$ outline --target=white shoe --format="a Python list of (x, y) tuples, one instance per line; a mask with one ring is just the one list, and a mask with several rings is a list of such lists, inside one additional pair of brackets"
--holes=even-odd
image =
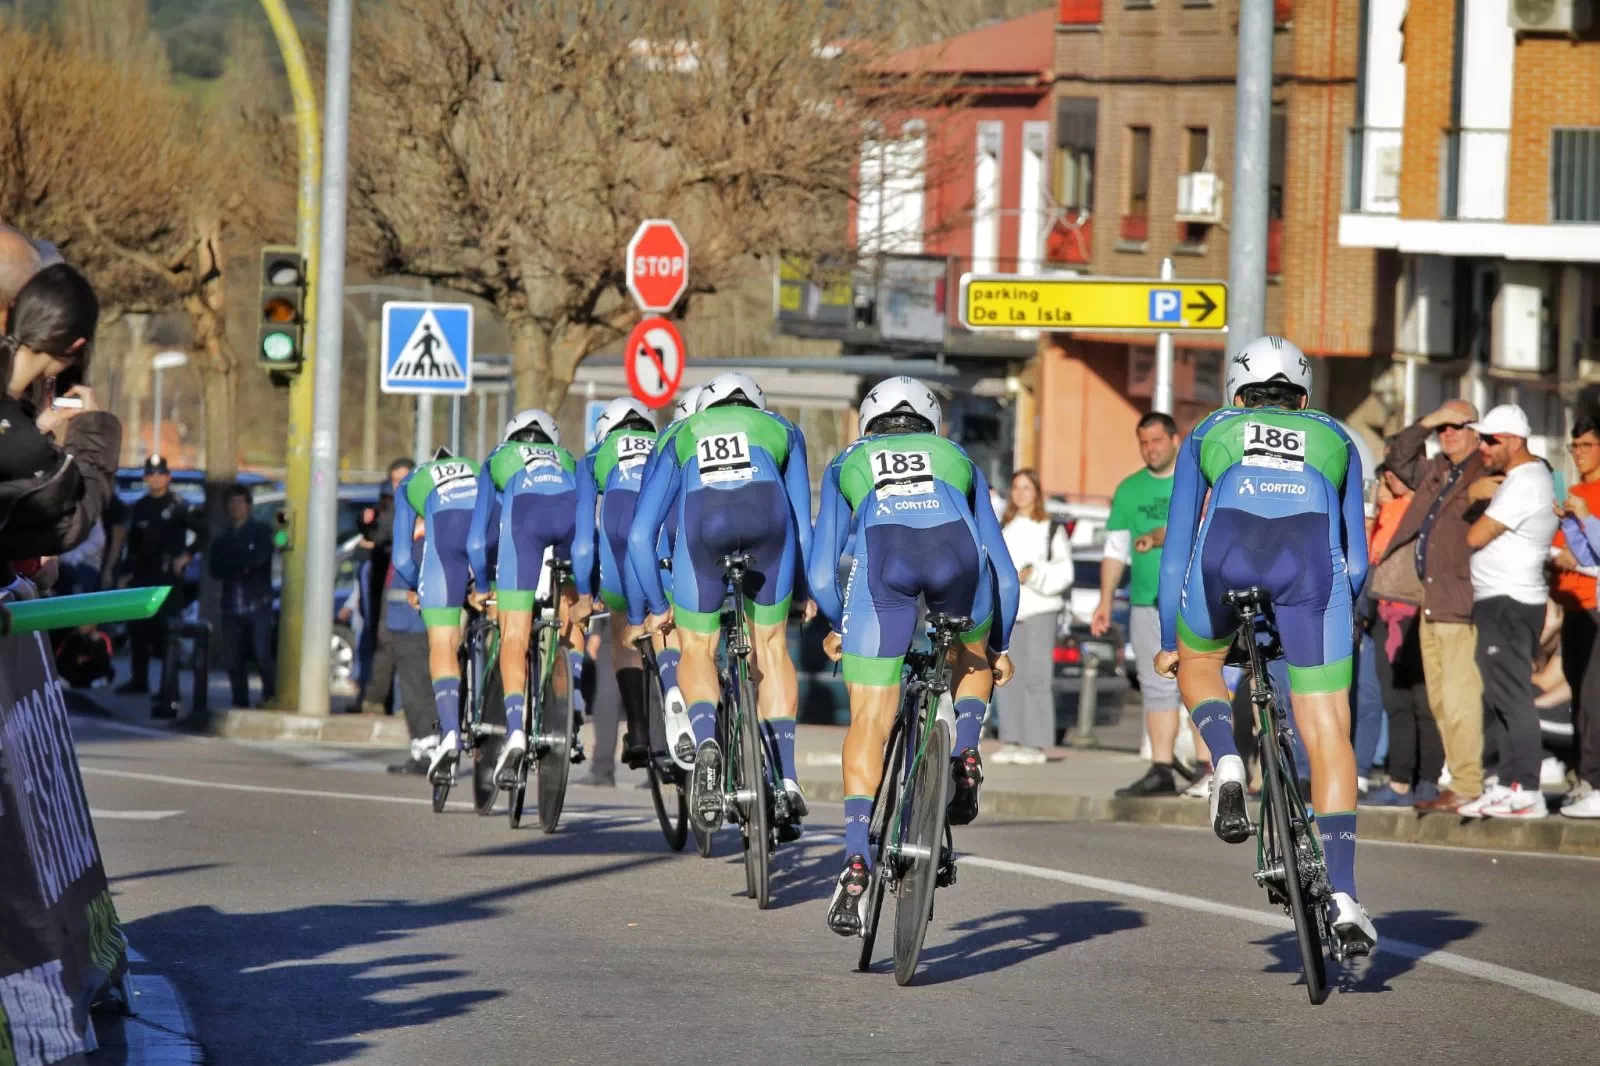
[(516, 773), (527, 751), (527, 740), (525, 730), (518, 729), (509, 735), (503, 746), (497, 762), (494, 775), (497, 782), (508, 779)]
[(1248, 839), (1251, 830), (1246, 805), (1247, 770), (1238, 755), (1227, 755), (1218, 761), (1213, 772), (1209, 797), (1212, 825), (1218, 837), (1229, 843), (1241, 843)]
[(1440, 792), (1449, 790), (1453, 778), (1447, 766), (1442, 768), (1440, 776), (1437, 780), (1436, 784)]
[(676, 764), (685, 770), (692, 770), (694, 763), (694, 755), (696, 748), (693, 731), (685, 700), (679, 688), (674, 686), (666, 691), (663, 702), (663, 717), (668, 750)]
[(993, 764), (1011, 764), (1016, 761), (1015, 757), (1021, 750), (1021, 746), (1013, 742), (1005, 742), (1000, 749), (989, 756), (987, 761)]
[(1378, 938), (1373, 924), (1364, 908), (1349, 893), (1334, 893), (1330, 906), (1332, 934), (1339, 941), (1342, 957), (1349, 958), (1369, 955), (1376, 947)]
[(1524, 790), (1518, 785), (1513, 785), (1504, 795), (1500, 801), (1484, 807), (1482, 812), (1483, 816), (1491, 818), (1520, 819), (1538, 819), (1546, 817), (1549, 813), (1543, 794), (1538, 790)]
[(1596, 791), (1591, 788), (1586, 794), (1565, 804), (1559, 809), (1559, 813), (1565, 816), (1575, 818), (1600, 818), (1600, 791)]
[(1560, 760), (1547, 756), (1542, 761), (1540, 771), (1540, 789), (1553, 792), (1565, 790), (1567, 781), (1567, 768)]
[(459, 738), (457, 733), (453, 731), (444, 736), (431, 754), (428, 775), (431, 780), (448, 773), (452, 780), (459, 755)]
[[(1047, 763), (1047, 758), (1042, 749), (1019, 745), (1015, 745), (1012, 749), (996, 753), (996, 761), (1018, 765), (1037, 765)], [(1002, 755), (1006, 758), (997, 758)]]
[(809, 806), (801, 786), (794, 779), (787, 778), (783, 780), (783, 787), (787, 797), (791, 813), (797, 817), (803, 817), (809, 814)]
[(1510, 789), (1504, 788), (1497, 783), (1491, 784), (1486, 784), (1484, 792), (1476, 799), (1464, 805), (1457, 810), (1458, 817), (1473, 818), (1483, 817), (1486, 808), (1500, 802), (1510, 793)]
[(1185, 765), (1194, 765), (1197, 757), (1195, 739), (1191, 718), (1186, 714), (1179, 714), (1180, 727), (1174, 750), (1175, 760)]
[(1209, 799), (1211, 787), (1214, 776), (1212, 772), (1205, 772), (1196, 782), (1183, 792), (1184, 797), (1198, 799)]

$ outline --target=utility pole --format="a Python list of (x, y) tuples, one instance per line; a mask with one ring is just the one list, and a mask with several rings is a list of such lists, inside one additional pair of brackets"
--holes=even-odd
[(1268, 232), (1273, 58), (1274, 0), (1241, 0), (1238, 33), (1235, 148), (1229, 266), (1229, 357), (1265, 332), (1266, 277)]
[(260, 0), (279, 47), (294, 102), (299, 168), (296, 243), (306, 265), (302, 370), (290, 380), (285, 483), (285, 507), (289, 520), (289, 543), (285, 552), (280, 605), (277, 706), (284, 710), (297, 691), (302, 673), (300, 655), (305, 604), (306, 524), (309, 507), (310, 468), (309, 431), (312, 420), (312, 389), (318, 348), (316, 344), (319, 223), (318, 189), (321, 170), (321, 134), (316, 94), (298, 32), (284, 0)]
[[(419, 465), (430, 460), (433, 450), (432, 436), (433, 426), (433, 394), (425, 393), (416, 396), (416, 420), (414, 434), (413, 461)], [(424, 280), (424, 301), (431, 302), (433, 297), (431, 280)]]
[[(305, 564), (306, 613), (303, 619), (298, 711), (305, 715), (326, 715), (329, 710), (329, 667), (336, 543), (340, 390), (344, 315), (331, 312), (318, 321), (311, 432), (311, 469)], [(326, 87), (326, 122), (321, 199), (319, 305), (330, 308), (341, 307), (344, 283), (352, 14), (352, 0), (331, 0), (329, 6)]]

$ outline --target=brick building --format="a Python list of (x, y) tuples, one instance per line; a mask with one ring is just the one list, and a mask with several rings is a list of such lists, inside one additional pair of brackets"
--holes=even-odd
[(1359, 120), (1347, 139), (1345, 202), (1339, 238), (1346, 247), (1375, 249), (1394, 266), (1396, 355), (1405, 416), (1421, 414), (1444, 397), (1464, 395), (1480, 405), (1518, 401), (1534, 421), (1536, 450), (1556, 459), (1574, 402), (1600, 367), (1600, 143), (1600, 7), (1585, 0), (1556, 0), (1548, 4), (1490, 0), (1367, 0), (1361, 73), (1357, 86)]

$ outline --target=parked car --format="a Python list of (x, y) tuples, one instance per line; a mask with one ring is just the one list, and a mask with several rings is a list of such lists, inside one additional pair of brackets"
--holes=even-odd
[(1114, 594), (1110, 630), (1096, 638), (1091, 632), (1091, 622), (1100, 598), (1101, 551), (1078, 549), (1073, 554), (1073, 586), (1058, 620), (1057, 640), (1053, 652), (1057, 726), (1060, 730), (1075, 725), (1082, 690), (1085, 658), (1092, 656), (1099, 663), (1095, 688), (1097, 702), (1096, 723), (1109, 724), (1118, 720), (1134, 669), (1132, 646), (1128, 639), (1129, 602), (1128, 597), (1129, 574), (1125, 572)]
[(1052, 520), (1062, 524), (1067, 531), (1069, 542), (1074, 549), (1087, 548), (1099, 549), (1103, 547), (1105, 536), (1105, 526), (1109, 516), (1109, 507), (1105, 505), (1069, 502), (1053, 497), (1045, 500), (1046, 510)]

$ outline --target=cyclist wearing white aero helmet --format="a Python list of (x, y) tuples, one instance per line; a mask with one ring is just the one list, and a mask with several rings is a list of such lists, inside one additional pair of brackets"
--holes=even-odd
[[(829, 910), (828, 925), (841, 936), (859, 935), (871, 860), (868, 832), (885, 749), (898, 706), (904, 658), (914, 638), (919, 595), (930, 611), (972, 619), (974, 626), (960, 637), (953, 672), (956, 722), (949, 817), (953, 825), (969, 824), (977, 814), (982, 768), (978, 748), (981, 726), (996, 681), (1007, 683), (1013, 670), (1006, 654), (1019, 600), (1018, 577), (993, 509), (984, 475), (959, 446), (939, 435), (943, 410), (930, 388), (904, 375), (877, 384), (860, 404), (860, 437), (830, 464), (823, 478), (821, 504), (808, 563), (813, 596), (832, 630), (824, 644), (829, 657), (842, 661), (851, 707), (850, 727), (844, 742), (845, 860)], [(838, 573), (843, 552), (853, 541), (853, 557), (846, 588), (839, 590)]]
[(1311, 798), (1333, 895), (1329, 908), (1332, 930), (1348, 956), (1368, 954), (1376, 944), (1375, 928), (1357, 899), (1354, 873), (1357, 789), (1349, 706), (1353, 643), (1352, 603), (1364, 583), (1367, 566), (1361, 455), (1333, 418), (1308, 408), (1312, 368), (1301, 350), (1283, 337), (1265, 336), (1246, 345), (1231, 358), (1225, 380), (1225, 407), (1202, 421), (1186, 438), (1177, 459), (1158, 594), (1163, 649), (1155, 659), (1156, 670), (1178, 679), (1180, 694), (1214, 759), (1210, 814), (1218, 837), (1239, 844), (1251, 835), (1245, 804), (1246, 772), (1233, 737), (1233, 714), (1221, 671), (1239, 622), (1223, 599), (1228, 591), (1260, 586), (1270, 598), (1288, 668), (1294, 719), (1311, 761)]

